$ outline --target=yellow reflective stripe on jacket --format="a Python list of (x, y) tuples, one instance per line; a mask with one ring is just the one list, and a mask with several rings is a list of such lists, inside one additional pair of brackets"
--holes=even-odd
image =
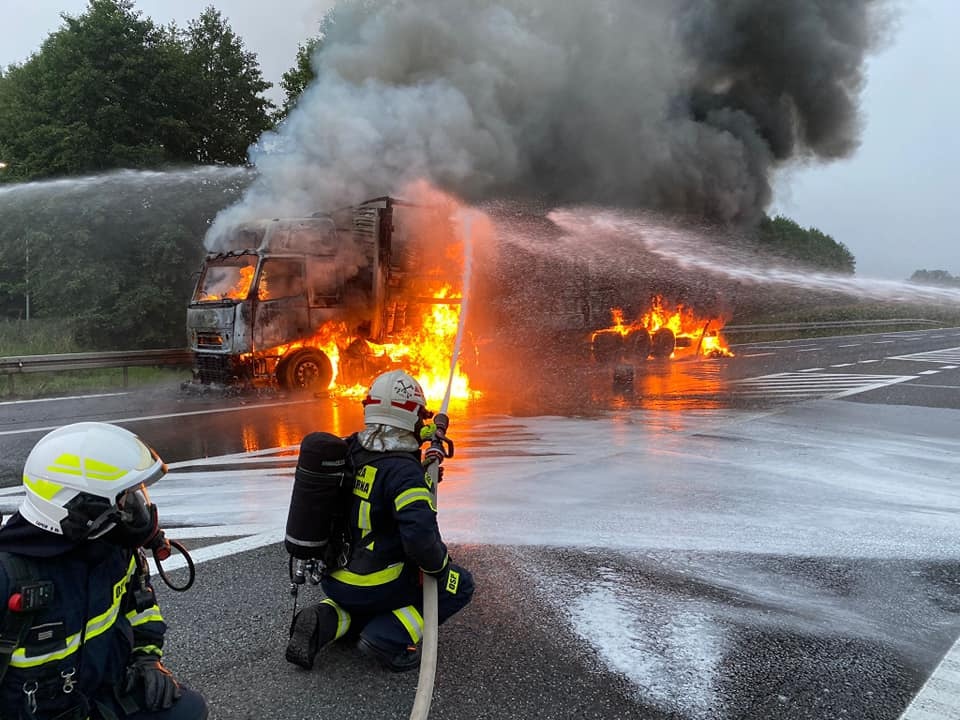
[(413, 488), (402, 492), (396, 496), (394, 503), (397, 512), (408, 505), (418, 501), (426, 501), (432, 510), (436, 511), (432, 493), (427, 488)]
[(372, 506), (371, 503), (365, 500), (361, 500), (358, 512), (357, 527), (365, 531), (364, 535), (372, 529), (372, 525), (370, 515)]
[[(114, 585), (111, 606), (104, 612), (88, 620), (85, 631), (84, 642), (91, 640), (110, 629), (115, 623), (119, 615), (121, 603), (125, 595), (126, 585), (136, 568), (135, 559), (131, 557), (130, 565), (125, 576)], [(10, 665), (14, 667), (23, 668), (37, 667), (48, 662), (61, 660), (73, 654), (79, 649), (81, 640), (81, 633), (75, 633), (66, 638), (65, 647), (53, 652), (27, 657), (24, 647), (17, 648), (12, 655)]]
[(133, 628), (150, 622), (158, 621), (162, 622), (163, 618), (157, 605), (155, 605), (141, 612), (131, 611), (125, 615)]
[(423, 632), (423, 618), (419, 611), (413, 606), (407, 606), (392, 611), (406, 629), (413, 643), (417, 643), (421, 640)]
[(385, 584), (399, 578), (403, 569), (403, 562), (398, 562), (388, 566), (384, 569), (370, 574), (360, 574), (354, 573), (344, 568), (336, 570), (330, 575), (335, 579), (346, 584), (365, 587), (375, 586)]

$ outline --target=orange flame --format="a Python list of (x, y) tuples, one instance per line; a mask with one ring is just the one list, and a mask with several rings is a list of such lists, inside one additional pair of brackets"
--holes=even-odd
[(650, 310), (635, 321), (628, 324), (624, 323), (623, 310), (619, 308), (611, 309), (612, 323), (610, 327), (593, 333), (590, 341), (595, 342), (598, 335), (615, 333), (625, 337), (636, 330), (643, 329), (651, 335), (664, 328), (669, 329), (677, 339), (676, 348), (671, 357), (684, 353), (685, 348), (694, 348), (693, 352), (700, 356), (712, 358), (735, 356), (720, 332), (726, 322), (720, 317), (704, 317), (698, 315), (689, 307), (679, 303), (673, 310), (666, 307), (662, 296), (655, 296), (652, 301)]
[(224, 299), (236, 299), (241, 300), (246, 299), (250, 289), (255, 271), (255, 266), (249, 265), (239, 268), (239, 277), (236, 283), (221, 294), (208, 294), (201, 297), (200, 302), (215, 302)]

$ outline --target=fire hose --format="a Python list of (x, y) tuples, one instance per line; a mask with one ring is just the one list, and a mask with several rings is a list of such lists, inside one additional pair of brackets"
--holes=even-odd
[[(436, 429), (429, 448), (425, 452), (426, 469), (431, 478), (435, 507), (439, 478), (439, 470), (442, 460), (453, 455), (453, 446), (445, 436), (449, 421), (446, 412), (449, 404), (456, 368), (461, 350), (472, 266), (472, 253), (470, 236), (472, 216), (468, 212), (463, 219), (464, 255), (465, 261), (458, 326), (451, 361), (447, 386), (441, 407), (434, 419)], [(418, 684), (410, 720), (426, 720), (431, 706), (436, 670), (438, 639), (438, 587), (436, 578), (423, 574), (423, 610), (422, 615), (424, 624)]]

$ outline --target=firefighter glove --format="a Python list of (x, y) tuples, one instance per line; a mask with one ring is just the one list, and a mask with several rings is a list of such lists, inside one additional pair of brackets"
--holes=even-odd
[(160, 657), (153, 654), (135, 653), (128, 667), (124, 687), (124, 692), (139, 695), (138, 691), (142, 691), (144, 710), (153, 711), (170, 708), (181, 695), (180, 687), (173, 675), (163, 664)]
[(419, 439), (421, 443), (432, 440), (437, 428), (436, 424), (431, 422), (432, 423), (427, 423), (422, 426), (419, 431)]

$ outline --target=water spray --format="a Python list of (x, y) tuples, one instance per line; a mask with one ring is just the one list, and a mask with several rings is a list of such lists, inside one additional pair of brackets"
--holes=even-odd
[[(472, 270), (471, 226), (473, 221), (473, 211), (467, 211), (461, 218), (463, 230), (464, 256), (465, 260), (458, 325), (453, 349), (447, 386), (440, 410), (434, 418), (436, 428), (430, 446), (425, 452), (424, 462), (430, 476), (435, 508), (439, 477), (440, 464), (444, 458), (453, 456), (453, 444), (446, 437), (449, 419), (446, 413), (449, 404), (456, 368), (461, 350)], [(410, 720), (425, 720), (428, 716), (431, 704), (436, 671), (438, 639), (438, 591), (437, 580), (432, 576), (423, 574), (423, 618), (424, 628), (418, 684)]]
[[(832, 292), (881, 301), (912, 302), (960, 303), (960, 290), (946, 287), (925, 286), (908, 282), (854, 277), (849, 275), (821, 272), (802, 272), (772, 265), (759, 266), (736, 248), (720, 246), (709, 241), (704, 234), (635, 214), (610, 210), (584, 209), (565, 209), (551, 212), (548, 218), (568, 234), (568, 240), (576, 243), (578, 249), (588, 247), (595, 251), (601, 246), (597, 239), (604, 236), (621, 242), (629, 241), (679, 267), (752, 285), (777, 285), (813, 292)], [(566, 252), (566, 244), (556, 243), (555, 252)], [(588, 244), (583, 242), (584, 237), (592, 241)]]

